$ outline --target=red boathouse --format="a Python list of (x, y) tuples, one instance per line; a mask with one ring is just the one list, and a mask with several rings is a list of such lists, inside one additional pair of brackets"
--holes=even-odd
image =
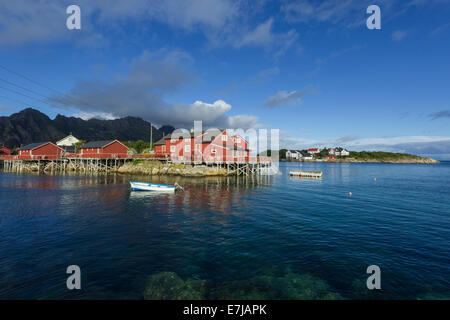
[(89, 142), (80, 147), (78, 151), (78, 155), (83, 158), (126, 158), (128, 149), (126, 146), (117, 140), (105, 140), (103, 141), (95, 141)]
[(38, 143), (33, 143), (20, 148), (18, 155), (18, 159), (37, 159), (35, 160), (44, 159), (56, 159), (60, 158), (64, 150), (60, 147), (51, 142), (40, 142)]

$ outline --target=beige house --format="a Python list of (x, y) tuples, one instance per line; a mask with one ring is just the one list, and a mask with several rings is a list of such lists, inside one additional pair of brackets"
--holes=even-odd
[(63, 147), (67, 147), (72, 146), (81, 141), (75, 137), (71, 134), (56, 142), (56, 145)]

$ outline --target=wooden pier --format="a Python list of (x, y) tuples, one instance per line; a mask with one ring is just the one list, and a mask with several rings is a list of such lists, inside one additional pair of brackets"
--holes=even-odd
[(102, 173), (115, 172), (123, 165), (127, 163), (140, 160), (151, 161), (155, 161), (193, 166), (193, 167), (201, 165), (226, 170), (228, 175), (243, 176), (260, 175), (263, 168), (267, 169), (272, 167), (272, 162), (267, 158), (251, 157), (248, 162), (214, 161), (187, 161), (186, 159), (182, 161), (174, 161), (168, 158), (158, 158), (146, 156), (138, 157), (137, 155), (124, 158), (110, 158), (98, 157), (94, 158), (66, 157), (51, 159), (40, 157), (33, 159), (21, 159), (16, 156), (0, 157), (0, 168), (4, 171), (21, 173), (22, 172), (63, 173), (67, 172), (90, 173)]

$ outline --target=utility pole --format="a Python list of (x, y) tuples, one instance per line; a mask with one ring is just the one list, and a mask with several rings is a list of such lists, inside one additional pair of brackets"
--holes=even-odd
[(150, 123), (150, 152), (152, 149), (152, 123)]

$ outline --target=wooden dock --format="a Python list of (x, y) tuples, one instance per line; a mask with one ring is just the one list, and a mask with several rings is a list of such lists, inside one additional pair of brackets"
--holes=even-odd
[(296, 176), (310, 178), (321, 178), (323, 174), (322, 171), (315, 171), (297, 170), (294, 170), (290, 171), (290, 176)]
[(262, 167), (268, 169), (272, 167), (272, 162), (269, 158), (250, 157), (249, 161), (245, 162), (219, 161), (192, 161), (185, 159), (178, 161), (167, 158), (159, 158), (144, 156), (140, 157), (136, 155), (124, 158), (110, 158), (100, 157), (92, 158), (70, 157), (53, 158), (39, 157), (32, 159), (21, 159), (16, 156), (9, 156), (0, 158), (0, 167), (3, 171), (14, 172), (28, 172), (33, 171), (47, 173), (63, 173), (67, 172), (90, 173), (102, 173), (115, 172), (124, 164), (135, 161), (155, 161), (185, 165), (198, 166), (198, 165), (222, 168), (226, 170), (228, 175), (243, 176), (260, 175)]

